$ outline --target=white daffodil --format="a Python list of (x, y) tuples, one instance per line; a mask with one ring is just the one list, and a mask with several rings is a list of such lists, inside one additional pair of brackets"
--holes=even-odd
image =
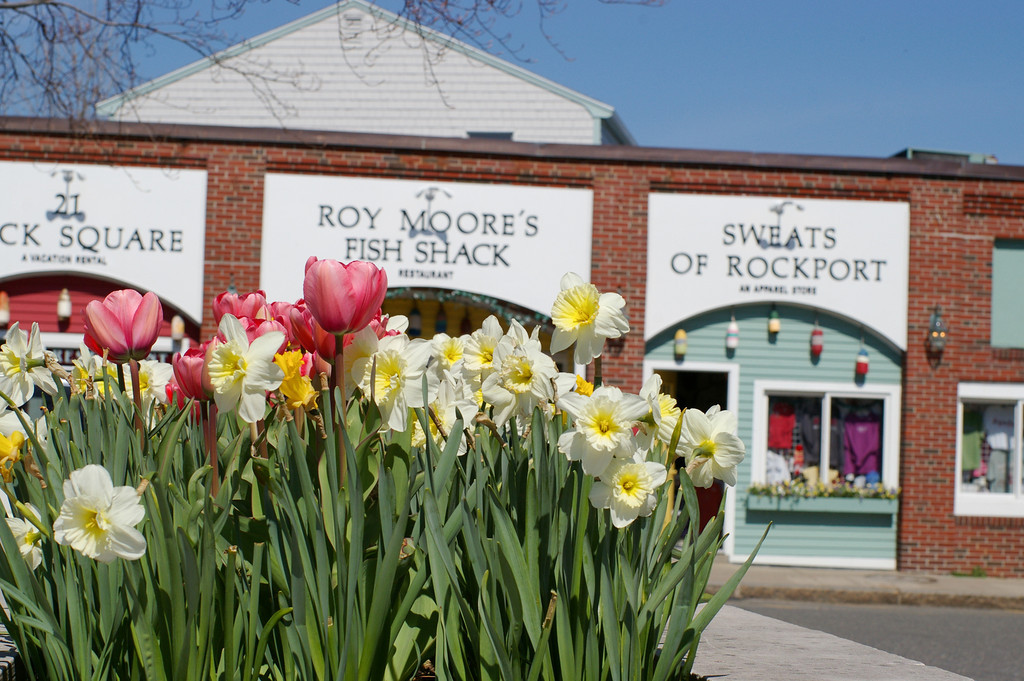
[[(6, 521), (18, 545), (20, 553), (33, 571), (41, 564), (42, 558), (41, 544), (43, 535), (35, 525), (29, 520), (8, 515)], [(29, 503), (24, 505), (39, 521), (40, 515), (38, 509)]]
[(139, 365), (139, 374), (140, 390), (143, 406), (147, 407), (153, 403), (166, 404), (168, 400), (166, 386), (173, 376), (173, 367), (169, 364), (153, 360), (140, 360)]
[(144, 518), (145, 510), (135, 489), (129, 486), (114, 487), (109, 473), (102, 466), (91, 464), (72, 472), (63, 485), (65, 499), (53, 527), (55, 542), (69, 546), (90, 558), (107, 563), (118, 557), (134, 561), (146, 552), (146, 539), (135, 527)]
[(464, 357), (466, 341), (469, 336), (453, 337), (443, 333), (438, 333), (430, 340), (431, 350), (431, 358), (429, 369), (437, 375), (439, 381), (443, 381), (445, 372), (461, 372), (461, 363)]
[(613, 460), (604, 472), (600, 480), (594, 482), (589, 497), (593, 507), (601, 509), (606, 508), (610, 509), (613, 526), (620, 528), (625, 527), (632, 523), (636, 518), (649, 516), (657, 505), (656, 489), (665, 483), (667, 476), (666, 469), (661, 463), (627, 460)]
[(586, 282), (578, 275), (570, 272), (563, 276), (560, 283), (561, 289), (554, 302), (551, 317), (555, 328), (551, 341), (551, 353), (559, 352), (575, 343), (574, 360), (577, 364), (587, 365), (596, 357), (600, 356), (606, 339), (619, 337), (629, 331), (629, 325), (622, 311), (626, 301), (617, 293), (600, 293), (594, 285)]
[(716, 478), (733, 487), (737, 481), (737, 467), (745, 455), (745, 444), (736, 434), (738, 420), (735, 413), (723, 410), (716, 404), (705, 413), (695, 409), (687, 409), (682, 416), (683, 421), (677, 453), (685, 458), (688, 472), (695, 486), (710, 487)]
[(410, 340), (405, 334), (380, 338), (377, 351), (370, 356), (357, 358), (352, 367), (352, 373), (364, 395), (372, 398), (380, 410), (382, 418), (389, 428), (403, 432), (408, 426), (409, 408), (422, 407), (432, 401), (437, 390), (437, 379), (428, 375), (427, 395), (424, 395), (422, 383), (431, 350), (431, 344), (423, 339)]
[(464, 343), (463, 360), (463, 371), (470, 380), (475, 389), (479, 390), (483, 382), (493, 371), (494, 352), (504, 333), (499, 322), (495, 316), (491, 315), (484, 320), (481, 328), (471, 334)]
[(591, 396), (575, 393), (568, 393), (559, 399), (558, 406), (574, 417), (574, 427), (560, 436), (557, 447), (572, 461), (580, 461), (585, 473), (596, 477), (602, 475), (613, 458), (631, 459), (637, 451), (637, 443), (633, 431), (635, 422), (645, 416), (649, 410), (646, 402), (636, 395), (625, 393), (616, 387), (602, 386), (593, 391)]
[(16, 406), (24, 405), (31, 397), (36, 386), (50, 394), (56, 394), (57, 387), (53, 377), (45, 365), (45, 350), (40, 339), (38, 324), (33, 322), (29, 336), (21, 329), (16, 321), (8, 330), (5, 343), (0, 348), (0, 391), (10, 397)]
[(492, 372), (482, 383), (482, 394), (484, 401), (494, 406), (493, 422), (501, 428), (514, 414), (529, 416), (536, 406), (550, 402), (554, 396), (552, 381), (558, 373), (555, 362), (542, 351), (536, 332), (530, 337), (522, 326), (513, 320), (509, 333), (502, 337), (494, 351)]
[(283, 371), (273, 361), (275, 354), (284, 340), (284, 334), (278, 331), (270, 331), (257, 338), (250, 344), (245, 331), (237, 318), (230, 314), (224, 314), (219, 325), (219, 334), (224, 340), (216, 340), (209, 352), (206, 370), (214, 391), (214, 397), (218, 410), (231, 411), (237, 408), (239, 416), (248, 423), (254, 423), (263, 418), (266, 410), (266, 393), (279, 387), (284, 377)]
[(662, 442), (667, 446), (671, 444), (671, 440), (681, 413), (674, 398), (661, 392), (662, 379), (659, 374), (653, 374), (645, 383), (639, 394), (649, 405), (650, 412), (643, 421), (643, 430), (645, 435), (641, 440), (649, 448), (655, 439)]
[[(470, 426), (478, 411), (478, 406), (474, 394), (462, 378), (445, 371), (444, 378), (439, 385), (436, 398), (430, 405), (445, 434), (451, 438), (454, 426), (460, 418), (465, 426)], [(414, 427), (412, 445), (417, 446), (426, 445), (426, 438), (418, 418), (414, 423)], [(445, 446), (440, 440), (441, 435), (432, 419), (428, 418), (430, 435), (441, 447)], [(453, 435), (460, 439), (458, 455), (463, 455), (467, 450), (466, 438), (462, 437), (459, 432)]]
[(105, 395), (106, 381), (117, 382), (116, 365), (107, 362), (105, 370), (102, 356), (94, 354), (83, 342), (80, 346), (79, 357), (72, 359), (71, 379), (77, 391), (81, 393), (86, 393), (90, 383), (98, 395)]

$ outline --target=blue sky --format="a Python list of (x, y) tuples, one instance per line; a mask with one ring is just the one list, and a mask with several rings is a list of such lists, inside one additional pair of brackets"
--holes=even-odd
[[(838, 2), (830, 0), (669, 0), (661, 7), (598, 3), (594, 0), (568, 0), (566, 10), (545, 25), (565, 56), (545, 41), (538, 28), (534, 0), (522, 0), (523, 10), (515, 20), (503, 26), (528, 62), (494, 49), (496, 54), (557, 82), (615, 107), (637, 142), (643, 146), (880, 157), (911, 147), (994, 154), (1002, 164), (1024, 165), (1024, 5), (1019, 2), (923, 0)], [(240, 38), (253, 36), (331, 4), (323, 0), (302, 0), (298, 5), (274, 0), (255, 4), (228, 29)], [(173, 53), (149, 64), (153, 77), (191, 61), (174, 61)], [(381, 0), (378, 4), (394, 11), (400, 0)]]

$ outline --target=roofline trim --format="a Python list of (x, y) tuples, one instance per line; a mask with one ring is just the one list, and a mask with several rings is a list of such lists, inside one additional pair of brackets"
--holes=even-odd
[(162, 141), (278, 146), (304, 146), (322, 148), (376, 149), (404, 153), (447, 153), (610, 163), (630, 163), (794, 170), (803, 171), (928, 176), (1024, 181), (1024, 166), (890, 158), (816, 155), (580, 144), (552, 144), (480, 139), (471, 139), (226, 126), (133, 123), (113, 121), (74, 121), (63, 119), (16, 117), (0, 117), (0, 135), (35, 134), (86, 138), (92, 136), (134, 138), (151, 142)]

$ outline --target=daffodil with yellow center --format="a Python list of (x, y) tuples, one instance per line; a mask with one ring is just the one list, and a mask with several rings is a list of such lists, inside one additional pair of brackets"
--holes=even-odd
[(57, 393), (57, 387), (52, 375), (45, 365), (45, 350), (41, 342), (38, 324), (33, 323), (29, 335), (20, 329), (19, 322), (14, 322), (7, 331), (5, 338), (6, 342), (0, 345), (0, 391), (9, 397), (19, 407), (29, 400), (37, 387), (52, 395)]
[[(9, 516), (6, 521), (18, 545), (20, 553), (31, 569), (35, 569), (41, 564), (42, 558), (41, 544), (43, 536), (42, 532), (27, 518), (21, 518)], [(38, 522), (40, 517), (38, 509), (31, 504), (25, 504), (23, 508), (34, 516), (33, 520)]]
[(510, 356), (503, 364), (500, 371), (500, 380), (503, 387), (517, 394), (525, 393), (531, 391), (534, 372), (529, 356)]
[(629, 325), (622, 311), (625, 305), (623, 297), (616, 293), (600, 293), (594, 285), (586, 282), (578, 275), (570, 272), (563, 276), (560, 283), (561, 290), (553, 303), (551, 317), (555, 329), (552, 335), (551, 352), (556, 353), (567, 348), (575, 343), (574, 360), (577, 364), (587, 365), (596, 357), (600, 356), (606, 339), (619, 337), (629, 331)]
[(721, 410), (717, 404), (705, 413), (697, 409), (687, 409), (682, 415), (683, 422), (677, 453), (685, 458), (687, 471), (695, 486), (709, 488), (715, 479), (723, 480), (726, 484), (735, 486), (737, 479), (737, 467), (745, 455), (745, 445), (736, 434), (737, 418), (734, 412)]
[(53, 527), (54, 539), (58, 544), (70, 546), (88, 557), (107, 563), (118, 557), (130, 560), (139, 559), (146, 552), (146, 539), (134, 527), (143, 519), (145, 512), (135, 489), (129, 486), (114, 487), (109, 473), (101, 466), (90, 464), (71, 473), (63, 488), (65, 499)]
[(284, 334), (279, 331), (270, 331), (256, 338), (250, 343), (245, 331), (234, 315), (226, 314), (222, 317), (219, 327), (219, 337), (209, 352), (207, 370), (218, 410), (223, 411), (237, 410), (240, 417), (248, 423), (254, 423), (263, 418), (266, 410), (266, 393), (279, 387), (284, 377), (284, 371), (272, 361), (284, 340)]
[(643, 448), (651, 448), (656, 440), (662, 442), (667, 446), (670, 445), (681, 413), (674, 398), (660, 392), (662, 381), (660, 374), (654, 373), (648, 378), (639, 394), (648, 403), (649, 411), (641, 421), (641, 431), (639, 435)]
[(663, 464), (632, 460), (613, 460), (603, 474), (593, 485), (589, 497), (594, 508), (606, 508), (610, 510), (613, 526), (620, 528), (627, 526), (638, 517), (648, 517), (657, 505), (657, 498), (655, 491), (667, 480), (667, 473)]
[(382, 418), (390, 429), (404, 432), (408, 426), (410, 408), (421, 407), (430, 402), (437, 393), (438, 382), (436, 376), (431, 373), (427, 375), (427, 392), (425, 396), (422, 386), (423, 378), (431, 352), (431, 343), (422, 339), (410, 340), (404, 333), (380, 339), (376, 351), (371, 354), (357, 358), (352, 365), (353, 376), (364, 395), (372, 398), (380, 410)]
[(637, 451), (637, 442), (633, 435), (634, 424), (648, 412), (647, 403), (638, 396), (626, 393), (612, 386), (598, 387), (590, 396), (573, 392), (559, 398), (557, 406), (574, 417), (574, 427), (560, 436), (557, 447), (571, 461), (581, 461), (584, 473), (600, 477), (613, 458), (631, 459)]
[(463, 370), (474, 386), (479, 387), (482, 383), (493, 370), (494, 353), (500, 340), (504, 334), (500, 324), (495, 316), (491, 315), (484, 320), (482, 327), (465, 339), (463, 350)]
[(592, 395), (594, 390), (594, 385), (586, 380), (581, 376), (577, 375), (575, 381), (576, 385), (575, 390), (576, 393), (586, 396)]
[(500, 427), (516, 414), (528, 416), (536, 406), (549, 403), (554, 397), (553, 379), (559, 374), (554, 361), (541, 350), (541, 345), (536, 333), (530, 336), (518, 322), (513, 321), (508, 334), (502, 337), (495, 349), (493, 359), (494, 368), (481, 385), (484, 401), (494, 407), (493, 422)]

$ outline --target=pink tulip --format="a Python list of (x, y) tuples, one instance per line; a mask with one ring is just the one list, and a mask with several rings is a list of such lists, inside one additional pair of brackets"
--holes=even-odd
[(211, 398), (213, 392), (208, 392), (204, 387), (203, 377), (206, 351), (209, 342), (197, 347), (195, 346), (189, 348), (183, 353), (176, 353), (172, 359), (172, 365), (179, 392), (187, 399), (194, 399), (198, 401), (205, 401)]
[(148, 356), (159, 334), (163, 318), (162, 306), (156, 294), (149, 292), (143, 295), (134, 290), (126, 289), (112, 292), (102, 301), (92, 301), (87, 305), (84, 313), (85, 321), (85, 344), (99, 355), (106, 351), (109, 360), (116, 363), (125, 363), (132, 359), (139, 360)]
[(316, 321), (309, 310), (305, 306), (304, 302), (300, 300), (290, 311), (289, 316), (291, 330), (296, 341), (307, 352), (316, 353), (333, 362), (336, 350), (336, 341), (334, 335), (325, 331)]
[(321, 260), (311, 257), (307, 263), (303, 289), (306, 305), (314, 318), (325, 331), (338, 335), (356, 332), (367, 326), (381, 307), (387, 288), (387, 277), (385, 272), (372, 263), (361, 261), (353, 261), (347, 264), (332, 260)]
[(237, 318), (264, 319), (274, 318), (266, 298), (265, 294), (261, 289), (247, 294), (241, 294), (226, 292), (219, 294), (213, 302), (214, 319), (219, 324), (221, 318), (225, 314), (231, 314)]

